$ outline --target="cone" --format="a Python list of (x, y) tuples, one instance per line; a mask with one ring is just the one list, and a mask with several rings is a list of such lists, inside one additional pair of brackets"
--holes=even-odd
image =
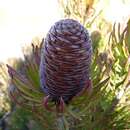
[(90, 88), (90, 83), (88, 86), (85, 82), (90, 81), (90, 67), (91, 63), (92, 47), (91, 40), (87, 30), (78, 22), (72, 19), (65, 19), (57, 22), (52, 26), (47, 35), (44, 42), (41, 52), (40, 74), (41, 85), (43, 90), (52, 100), (56, 102), (60, 102), (61, 97), (63, 99), (65, 103), (67, 103), (75, 96), (83, 90), (86, 86)]

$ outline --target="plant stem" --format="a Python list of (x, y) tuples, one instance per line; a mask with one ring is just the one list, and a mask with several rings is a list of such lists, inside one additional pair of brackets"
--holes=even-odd
[(69, 125), (66, 119), (65, 118), (64, 114), (62, 113), (58, 113), (56, 114), (57, 120), (56, 118), (57, 126), (58, 130), (69, 130)]

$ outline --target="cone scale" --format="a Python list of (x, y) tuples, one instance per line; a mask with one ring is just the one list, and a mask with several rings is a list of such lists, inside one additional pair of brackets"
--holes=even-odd
[(78, 22), (72, 19), (65, 19), (57, 22), (51, 27), (44, 41), (41, 52), (40, 74), (41, 85), (44, 92), (47, 96), (49, 98), (59, 104), (62, 101), (66, 102), (64, 103), (69, 103), (72, 98), (77, 95), (86, 87), (91, 87), (90, 84), (90, 69), (92, 50), (92, 46), (90, 37), (88, 31)]

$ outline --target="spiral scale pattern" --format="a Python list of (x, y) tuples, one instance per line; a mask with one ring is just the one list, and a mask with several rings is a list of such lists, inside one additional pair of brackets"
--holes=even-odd
[(44, 42), (42, 49), (40, 68), (40, 74), (41, 84), (43, 91), (47, 94), (45, 95), (50, 95), (51, 99), (55, 101), (59, 101), (59, 98), (62, 97), (65, 103), (66, 102), (67, 103), (77, 94), (85, 87), (86, 81), (90, 79), (90, 69), (91, 61), (92, 49), (91, 40), (87, 30), (78, 22), (72, 19), (64, 19), (57, 22), (52, 26), (47, 35)]

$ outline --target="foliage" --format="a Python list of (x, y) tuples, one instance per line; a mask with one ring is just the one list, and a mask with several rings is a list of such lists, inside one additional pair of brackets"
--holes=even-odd
[(16, 109), (15, 107), (15, 111), (12, 112), (11, 115), (8, 120), (9, 120), (8, 123), (8, 129), (13, 130), (31, 130), (29, 129), (34, 130), (42, 130), (42, 127), (38, 120), (34, 119), (33, 113), (31, 111), (25, 110), (27, 109), (17, 107)]
[(6, 67), (3, 63), (0, 63), (0, 117), (3, 116), (4, 113), (8, 111), (9, 111), (10, 108), (9, 103), (8, 95), (7, 88), (8, 81)]
[(101, 12), (101, 9), (98, 13), (97, 15), (95, 8), (94, 9), (95, 4), (100, 0), (68, 0), (62, 1), (64, 0), (59, 0), (59, 2), (62, 7), (64, 11), (63, 10), (64, 14), (64, 17), (71, 18), (78, 20), (85, 26), (87, 25), (91, 26), (95, 19)]

